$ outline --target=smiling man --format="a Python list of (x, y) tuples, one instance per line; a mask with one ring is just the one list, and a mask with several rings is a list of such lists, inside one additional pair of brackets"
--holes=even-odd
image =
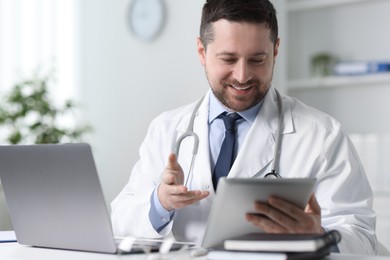
[[(268, 0), (207, 0), (203, 8), (200, 36), (197, 40), (197, 50), (201, 64), (204, 68), (211, 89), (201, 101), (163, 113), (152, 122), (140, 150), (140, 159), (134, 167), (128, 183), (112, 204), (112, 216), (114, 231), (117, 235), (155, 238), (165, 236), (172, 232), (177, 240), (201, 243), (204, 233), (209, 211), (214, 198), (219, 177), (224, 176), (232, 177), (261, 178), (271, 170), (279, 117), (277, 91), (272, 85), (273, 72), (279, 49), (278, 27), (275, 8)], [(377, 245), (375, 234), (375, 214), (372, 209), (372, 193), (359, 159), (349, 140), (336, 120), (321, 112), (305, 105), (293, 98), (282, 95), (283, 115), (282, 143), (278, 168), (283, 178), (312, 177), (318, 181), (315, 191), (304, 210), (278, 198), (270, 198), (267, 203), (257, 203), (253, 206), (257, 214), (247, 214), (246, 219), (253, 224), (254, 229), (258, 228), (271, 233), (321, 233), (331, 229), (339, 230), (343, 238), (336, 250), (344, 253), (375, 254)], [(179, 159), (172, 151), (172, 146), (186, 129), (189, 124), (193, 124), (193, 129), (199, 138), (199, 147), (196, 161), (192, 168), (191, 156), (193, 149), (193, 140), (184, 140), (180, 148)]]

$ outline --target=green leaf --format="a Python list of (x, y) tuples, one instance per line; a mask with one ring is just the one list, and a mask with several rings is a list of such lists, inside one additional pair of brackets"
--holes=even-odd
[(22, 138), (22, 137), (21, 133), (17, 130), (15, 131), (8, 137), (8, 141), (12, 144), (17, 144), (21, 142)]

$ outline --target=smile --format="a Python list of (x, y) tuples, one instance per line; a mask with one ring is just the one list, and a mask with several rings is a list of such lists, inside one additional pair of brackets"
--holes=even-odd
[(235, 85), (229, 85), (232, 87), (237, 90), (247, 90), (251, 88), (252, 86), (253, 85), (244, 87), (239, 87)]

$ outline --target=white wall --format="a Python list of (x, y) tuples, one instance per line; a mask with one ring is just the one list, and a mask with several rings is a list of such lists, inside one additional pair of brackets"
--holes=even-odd
[(126, 11), (131, 1), (127, 0), (110, 1), (104, 0), (86, 0), (80, 1), (81, 5), (80, 53), (82, 86), (80, 96), (86, 111), (86, 117), (94, 128), (94, 133), (88, 138), (93, 146), (96, 161), (107, 202), (113, 199), (128, 180), (131, 169), (138, 157), (138, 149), (145, 135), (148, 125), (153, 118), (161, 112), (195, 100), (201, 97), (209, 87), (196, 53), (196, 39), (198, 32), (201, 10), (204, 1), (187, 1), (165, 0), (167, 15), (165, 26), (160, 36), (154, 42), (141, 42), (131, 35), (126, 24)]

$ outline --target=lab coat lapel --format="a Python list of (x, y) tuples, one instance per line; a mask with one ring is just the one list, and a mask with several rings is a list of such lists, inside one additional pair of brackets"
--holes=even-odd
[(194, 128), (195, 132), (199, 134), (199, 148), (194, 169), (194, 176), (196, 176), (193, 181), (196, 186), (203, 190), (211, 188), (212, 189), (211, 169), (210, 165), (209, 142), (208, 117), (209, 111), (209, 91), (205, 97), (203, 102), (199, 109), (195, 119)]
[[(270, 169), (276, 144), (276, 134), (278, 130), (278, 113), (277, 100), (274, 88), (271, 86), (265, 98), (261, 108), (253, 124), (246, 137), (242, 147), (238, 154), (236, 159), (229, 174), (229, 177), (259, 177), (263, 175), (265, 168)], [(292, 119), (290, 109), (289, 107), (283, 107), (284, 119), (283, 135), (292, 131)], [(284, 105), (287, 102), (283, 102)]]

